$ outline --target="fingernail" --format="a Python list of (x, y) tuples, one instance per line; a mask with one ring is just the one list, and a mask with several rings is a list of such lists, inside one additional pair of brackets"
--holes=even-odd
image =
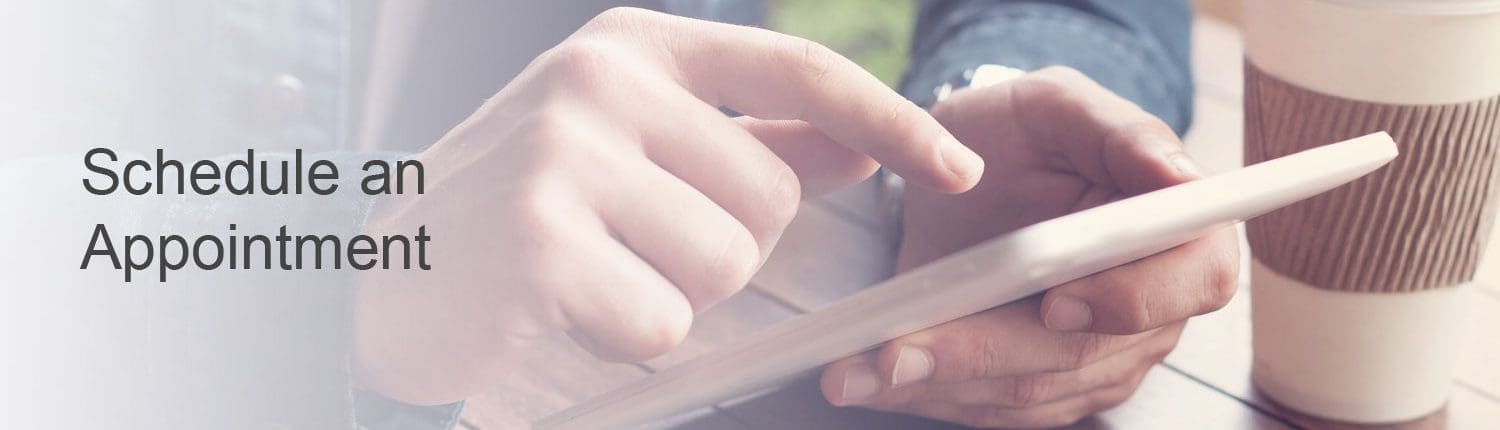
[(849, 367), (845, 372), (839, 405), (856, 404), (875, 395), (879, 390), (881, 384), (874, 368), (868, 363), (858, 363)]
[(1183, 153), (1177, 153), (1169, 156), (1169, 160), (1174, 167), (1183, 175), (1193, 178), (1199, 178), (1203, 176), (1202, 170), (1190, 157)]
[(898, 351), (898, 355), (891, 374), (891, 387), (896, 387), (927, 379), (933, 371), (933, 361), (930, 354), (925, 349), (911, 346), (902, 346)]
[(1181, 175), (1196, 179), (1203, 176), (1202, 170), (1183, 150), (1182, 145), (1173, 139), (1169, 139), (1156, 134), (1148, 134), (1147, 138), (1153, 140), (1166, 159)]
[(1044, 323), (1050, 330), (1069, 332), (1087, 329), (1091, 324), (1092, 317), (1090, 307), (1080, 300), (1069, 296), (1057, 296), (1051, 303), (1044, 316)]
[(944, 137), (940, 143), (940, 154), (946, 167), (956, 176), (967, 184), (983, 174), (984, 162), (979, 155), (952, 137)]

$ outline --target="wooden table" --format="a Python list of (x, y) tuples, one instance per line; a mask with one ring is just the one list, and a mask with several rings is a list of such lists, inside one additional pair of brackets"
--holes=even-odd
[[(777, 250), (746, 291), (701, 315), (681, 349), (638, 365), (599, 362), (560, 336), (538, 350), (510, 382), (470, 401), (462, 425), (475, 429), (525, 428), (535, 419), (634, 380), (795, 315), (820, 308), (889, 276), (895, 241), (889, 223), (880, 214), (881, 189), (871, 182), (804, 205)], [(1079, 428), (1166, 429), (1245, 428), (1354, 428), (1307, 418), (1273, 404), (1253, 390), (1248, 378), (1251, 360), (1247, 287), (1225, 309), (1191, 320), (1176, 350), (1152, 371), (1129, 402), (1073, 426)], [(1194, 67), (1198, 79), (1197, 120), (1186, 138), (1190, 152), (1212, 171), (1232, 168), (1241, 164), (1241, 54), (1238, 32), (1231, 24), (1211, 18), (1199, 18), (1194, 27)], [(1472, 330), (1459, 361), (1451, 401), (1443, 414), (1395, 428), (1500, 429), (1500, 287), (1500, 265), (1500, 252), (1489, 252), (1477, 286), (1468, 287)], [(660, 423), (661, 427), (704, 429), (830, 429), (947, 428), (946, 424), (903, 416), (828, 406), (813, 379), (757, 396), (726, 402)]]

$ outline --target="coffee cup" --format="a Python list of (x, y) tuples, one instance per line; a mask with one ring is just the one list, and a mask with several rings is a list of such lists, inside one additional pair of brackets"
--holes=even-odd
[(1500, 176), (1495, 168), (1500, 152), (1500, 0), (1256, 0), (1244, 2), (1246, 164), (1377, 131), (1389, 131), (1401, 149), (1401, 157), (1371, 175), (1333, 191), (1268, 214), (1246, 224), (1252, 253), (1251, 286), (1254, 362), (1252, 377), (1258, 390), (1284, 406), (1321, 418), (1358, 423), (1394, 422), (1422, 418), (1444, 407), (1452, 381), (1452, 364), (1462, 317), (1460, 297), (1476, 270), (1495, 215)]

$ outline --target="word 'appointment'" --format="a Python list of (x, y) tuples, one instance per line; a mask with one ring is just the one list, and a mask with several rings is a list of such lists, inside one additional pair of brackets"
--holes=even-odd
[[(285, 223), (275, 232), (241, 234), (236, 223), (230, 223), (227, 232), (196, 235), (164, 234), (149, 236), (140, 234), (112, 235), (105, 224), (95, 224), (79, 268), (86, 271), (93, 264), (107, 264), (122, 272), (125, 282), (132, 282), (139, 272), (155, 269), (159, 281), (166, 282), (169, 272), (191, 267), (203, 270), (233, 269), (250, 270), (356, 269), (361, 270), (401, 268), (431, 270), (426, 248), (431, 239), (425, 225), (417, 227), (412, 235), (399, 234), (379, 236), (361, 234), (346, 238), (330, 234), (307, 233), (291, 234)], [(305, 159), (302, 150), (258, 159), (254, 149), (247, 150), (242, 158), (228, 160), (210, 159), (187, 163), (166, 157), (163, 150), (156, 150), (154, 160), (124, 159), (108, 148), (95, 148), (86, 153), (82, 162), (88, 172), (81, 183), (89, 193), (105, 197), (122, 190), (132, 196), (173, 194), (211, 196), (221, 193), (233, 195), (214, 198), (254, 195), (270, 196), (329, 195), (340, 190), (338, 164), (325, 159)], [(360, 190), (368, 196), (425, 192), (423, 166), (418, 160), (371, 160), (363, 163)], [(252, 210), (242, 215), (254, 217), (286, 216), (300, 211)], [(300, 199), (286, 206), (332, 204), (338, 202), (321, 199)], [(171, 203), (185, 205), (212, 203), (188, 200)]]

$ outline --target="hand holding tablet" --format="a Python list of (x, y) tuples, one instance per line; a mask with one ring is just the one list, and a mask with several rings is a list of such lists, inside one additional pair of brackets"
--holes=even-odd
[(1050, 287), (1153, 254), (1185, 242), (1210, 229), (1253, 217), (1344, 184), (1384, 165), (1396, 156), (1395, 144), (1383, 132), (1319, 148), (1204, 179), (1148, 193), (1040, 223), (1000, 236), (892, 279), (821, 310), (788, 321), (750, 337), (554, 415), (537, 424), (545, 428), (613, 428), (644, 423), (652, 419), (771, 387), (795, 378), (826, 363), (864, 350), (893, 338), (1025, 297)]

